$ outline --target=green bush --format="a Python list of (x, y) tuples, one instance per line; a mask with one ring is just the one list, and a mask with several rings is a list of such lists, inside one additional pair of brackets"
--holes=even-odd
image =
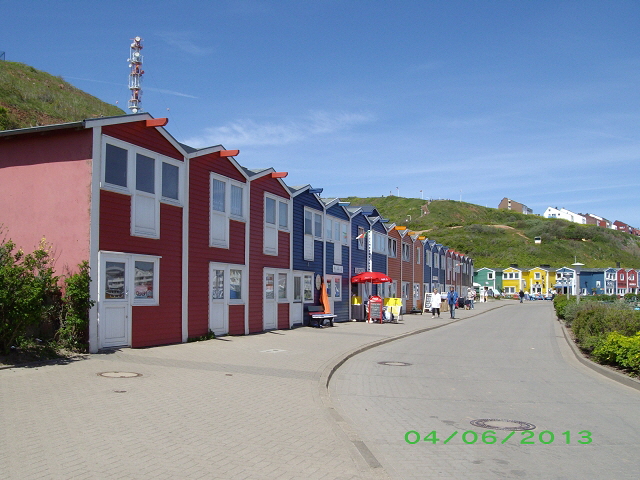
[(43, 239), (37, 249), (32, 254), (26, 254), (20, 249), (16, 251), (16, 245), (10, 240), (3, 240), (0, 244), (0, 354), (8, 354), (20, 338), (28, 333), (30, 329), (38, 328), (51, 314), (55, 310), (54, 303), (50, 300), (56, 297), (59, 291), (57, 284), (57, 278), (53, 273), (52, 261), (48, 247)]
[(580, 304), (572, 313), (571, 327), (577, 340), (583, 349), (590, 351), (598, 346), (610, 333), (615, 332), (628, 336), (635, 335), (640, 329), (640, 312), (635, 311), (623, 303), (619, 302), (612, 304), (586, 302)]
[(79, 263), (79, 272), (75, 274), (68, 276), (64, 281), (65, 286), (63, 295), (61, 299), (60, 326), (56, 335), (56, 339), (61, 347), (73, 350), (86, 350), (87, 346), (86, 339), (89, 317), (89, 311), (95, 302), (90, 299), (89, 289), (90, 279), (88, 262)]
[(620, 366), (629, 370), (637, 374), (640, 373), (640, 331), (632, 336), (626, 336), (616, 332), (610, 332), (607, 337), (594, 348), (592, 355), (594, 359), (601, 363)]
[(565, 310), (568, 303), (570, 299), (565, 295), (556, 295), (553, 300), (553, 302), (557, 317), (562, 320), (565, 320)]

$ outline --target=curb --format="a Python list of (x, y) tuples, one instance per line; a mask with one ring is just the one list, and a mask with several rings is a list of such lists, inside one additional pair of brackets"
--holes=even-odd
[(634, 389), (640, 391), (640, 381), (621, 373), (594, 362), (590, 359), (586, 358), (569, 334), (568, 330), (562, 321), (558, 319), (565, 339), (568, 345), (571, 349), (577, 360), (584, 365), (594, 371), (612, 380)]

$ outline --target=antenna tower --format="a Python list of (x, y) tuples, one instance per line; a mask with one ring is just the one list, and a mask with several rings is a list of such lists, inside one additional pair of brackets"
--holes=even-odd
[(141, 37), (136, 36), (130, 46), (130, 56), (128, 60), (130, 69), (129, 80), (129, 88), (131, 92), (131, 97), (128, 103), (128, 107), (134, 114), (141, 111), (140, 105), (142, 92), (141, 87), (142, 76), (144, 72), (142, 68), (143, 57), (141, 53), (143, 46)]

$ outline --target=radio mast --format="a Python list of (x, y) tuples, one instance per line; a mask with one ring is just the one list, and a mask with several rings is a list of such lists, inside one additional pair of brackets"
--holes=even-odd
[(142, 76), (144, 72), (142, 68), (143, 57), (141, 51), (143, 47), (141, 37), (136, 36), (130, 46), (130, 56), (128, 60), (130, 69), (129, 80), (129, 88), (131, 91), (131, 97), (128, 103), (128, 107), (134, 114), (141, 111), (140, 105), (142, 92), (141, 87)]

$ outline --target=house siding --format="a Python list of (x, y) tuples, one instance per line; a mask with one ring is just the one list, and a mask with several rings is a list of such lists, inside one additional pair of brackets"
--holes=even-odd
[[(290, 233), (278, 230), (278, 256), (263, 254), (264, 244), (264, 205), (265, 191), (288, 200), (290, 196), (279, 181), (267, 175), (251, 181), (250, 186), (250, 204), (249, 212), (252, 231), (249, 251), (249, 333), (253, 333), (263, 331), (264, 314), (263, 301), (263, 276), (265, 267), (289, 270), (290, 264)], [(280, 313), (278, 313), (278, 321), (280, 321)]]
[(132, 306), (132, 347), (141, 347), (181, 342), (182, 334), (182, 207), (160, 203), (160, 239), (153, 239), (131, 236), (131, 196), (123, 194), (102, 190), (100, 194), (100, 222), (99, 249), (103, 251), (111, 251), (127, 253), (160, 256), (159, 306)]
[[(188, 296), (189, 336), (194, 337), (207, 334), (209, 330), (209, 263), (215, 262), (245, 265), (245, 241), (246, 223), (229, 219), (229, 249), (210, 247), (210, 173), (213, 172), (243, 183), (245, 179), (227, 158), (221, 158), (215, 154), (190, 159), (189, 172), (189, 288)], [(241, 323), (237, 318), (239, 309), (237, 305), (229, 305), (229, 333), (244, 334), (244, 306), (240, 306), (243, 315)]]
[(102, 127), (102, 133), (104, 134), (163, 155), (178, 160), (184, 161), (184, 155), (179, 151), (154, 127), (146, 127), (146, 121), (140, 121), (113, 125), (109, 125)]

